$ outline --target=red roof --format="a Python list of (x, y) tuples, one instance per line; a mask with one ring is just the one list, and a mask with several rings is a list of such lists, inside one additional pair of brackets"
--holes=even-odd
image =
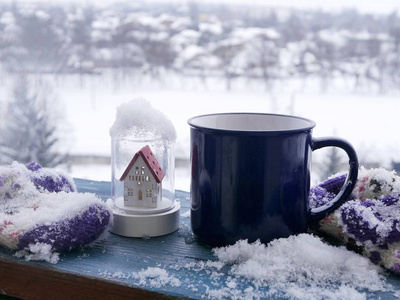
[(159, 183), (161, 182), (165, 175), (163, 170), (162, 169), (155, 156), (148, 145), (147, 145), (138, 151), (132, 159), (128, 166), (124, 172), (119, 181), (123, 181), (127, 175), (128, 175), (129, 171), (139, 156), (141, 156), (152, 174), (155, 178), (158, 184)]

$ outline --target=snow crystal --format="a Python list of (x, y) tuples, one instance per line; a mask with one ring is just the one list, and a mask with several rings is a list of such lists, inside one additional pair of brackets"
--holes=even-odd
[[(229, 278), (216, 289), (206, 285), (206, 293), (208, 297), (220, 299), (224, 298), (239, 299), (245, 297), (250, 298), (279, 297), (301, 299), (366, 299), (366, 292), (385, 291), (391, 290), (391, 286), (385, 283), (384, 278), (380, 273), (381, 269), (362, 256), (349, 251), (342, 247), (334, 247), (323, 243), (319, 238), (306, 234), (301, 234), (284, 239), (277, 239), (266, 245), (258, 241), (251, 244), (244, 240), (238, 241), (235, 245), (214, 249), (214, 254), (218, 257), (218, 261), (193, 263), (185, 267), (194, 271), (218, 269), (229, 266)], [(245, 281), (246, 289), (241, 288), (241, 282)]]
[(185, 218), (189, 218), (190, 216), (190, 210), (185, 211), (187, 212), (181, 213), (181, 217)]
[(161, 112), (153, 107), (146, 99), (139, 98), (120, 105), (117, 109), (116, 119), (110, 131), (110, 135), (113, 137), (127, 137), (132, 136), (138, 139), (152, 140), (159, 139), (165, 141), (174, 142), (176, 139), (176, 134), (175, 129), (171, 121)]
[(37, 243), (35, 244), (30, 244), (29, 247), (29, 251), (25, 250), (22, 250), (15, 253), (15, 256), (20, 258), (24, 257), (26, 261), (34, 260), (38, 260), (42, 261), (42, 260), (55, 264), (59, 261), (59, 253), (57, 252), (52, 251), (52, 246), (48, 244), (42, 243)]
[(147, 269), (140, 271), (136, 273), (133, 273), (133, 278), (138, 279), (140, 285), (149, 285), (150, 287), (154, 287), (159, 288), (163, 286), (170, 285), (170, 286), (179, 287), (181, 284), (180, 280), (174, 277), (175, 276), (170, 276), (168, 272), (164, 269), (156, 267), (148, 267)]
[(100, 271), (99, 269), (98, 275), (102, 276), (106, 278), (119, 279), (129, 279), (133, 276), (129, 273), (127, 273), (120, 271), (111, 272), (107, 270), (103, 271)]
[(361, 166), (358, 177), (358, 182), (353, 191), (355, 198), (362, 200), (369, 199), (375, 199), (383, 197), (392, 194), (400, 194), (400, 182), (399, 178), (394, 171), (389, 171), (385, 169), (381, 168), (371, 169), (366, 169)]
[(251, 279), (256, 280), (266, 281), (273, 284), (280, 285), (290, 282), (302, 285), (323, 285), (327, 282), (337, 282), (339, 277), (341, 282), (354, 284), (374, 290), (378, 290), (383, 287), (377, 272), (378, 268), (362, 257), (344, 249), (326, 245), (318, 238), (305, 234), (294, 237), (290, 237), (286, 239), (280, 239), (272, 241), (267, 247), (259, 242), (248, 244), (247, 241), (241, 241), (231, 247), (215, 249), (215, 253), (221, 261), (227, 264), (234, 264), (232, 270), (234, 274), (244, 276)]
[(105, 278), (116, 279), (133, 280), (137, 285), (142, 286), (148, 286), (154, 288), (160, 288), (166, 286), (178, 287), (181, 286), (181, 281), (173, 276), (169, 274), (167, 270), (157, 267), (148, 267), (147, 269), (143, 269), (138, 272), (130, 272), (126, 273), (122, 271), (117, 271), (111, 272), (107, 270), (101, 271), (100, 269), (98, 272), (99, 275), (105, 277)]

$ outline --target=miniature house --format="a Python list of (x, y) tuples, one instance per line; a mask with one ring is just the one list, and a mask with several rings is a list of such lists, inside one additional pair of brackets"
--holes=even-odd
[(156, 208), (162, 197), (162, 179), (164, 178), (165, 174), (153, 153), (148, 145), (147, 145), (136, 153), (127, 167), (120, 179), (124, 185), (124, 205), (131, 207)]

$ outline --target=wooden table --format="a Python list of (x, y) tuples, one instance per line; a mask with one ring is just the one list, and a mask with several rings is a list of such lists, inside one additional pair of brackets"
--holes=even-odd
[[(26, 261), (13, 256), (13, 251), (0, 246), (0, 293), (26, 299), (131, 299), (186, 298), (201, 299), (210, 295), (209, 290), (217, 290), (222, 287), (227, 288), (227, 281), (230, 276), (228, 267), (221, 269), (218, 276), (206, 269), (197, 269), (188, 267), (204, 262), (217, 259), (212, 252), (211, 248), (197, 241), (191, 234), (188, 212), (190, 207), (189, 192), (176, 191), (176, 196), (181, 204), (181, 225), (178, 231), (166, 236), (156, 238), (144, 239), (128, 238), (109, 234), (106, 240), (95, 244), (93, 248), (89, 248), (60, 255), (60, 261), (53, 265), (46, 262)], [(76, 183), (80, 192), (92, 192), (105, 200), (110, 197), (110, 182), (98, 182), (76, 179)], [(393, 293), (370, 293), (367, 298), (393, 299)], [(393, 285), (400, 287), (400, 278), (395, 276), (388, 276), (388, 281)], [(248, 281), (243, 280), (238, 282), (237, 288), (244, 290), (252, 284)], [(166, 276), (144, 276), (152, 272), (164, 272)], [(264, 290), (269, 291), (267, 285)]]

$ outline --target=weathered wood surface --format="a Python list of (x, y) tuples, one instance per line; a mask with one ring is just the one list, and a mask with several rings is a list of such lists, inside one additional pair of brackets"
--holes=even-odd
[[(115, 235), (110, 233), (105, 241), (96, 243), (93, 247), (60, 255), (60, 261), (53, 265), (46, 262), (26, 261), (13, 256), (13, 251), (0, 246), (0, 293), (26, 299), (151, 299), (176, 297), (198, 299), (207, 297), (207, 290), (227, 287), (229, 267), (218, 270), (219, 276), (215, 277), (209, 270), (195, 270), (191, 265), (216, 259), (212, 252), (211, 248), (199, 242), (191, 235), (190, 226), (190, 220), (187, 213), (190, 205), (188, 192), (177, 191), (176, 196), (181, 204), (181, 224), (179, 230), (167, 236), (147, 239), (128, 238)], [(75, 179), (80, 192), (91, 192), (96, 194), (104, 200), (110, 197), (110, 182), (97, 182)], [(168, 273), (168, 279), (161, 281), (156, 277), (140, 278), (139, 273), (149, 268), (162, 269)], [(375, 293), (370, 299), (393, 299), (393, 293)], [(400, 289), (400, 277), (389, 276), (388, 281)], [(237, 288), (244, 290), (252, 283), (244, 280), (239, 282)]]
[[(119, 236), (109, 233), (106, 240), (96, 243), (93, 247), (60, 255), (60, 261), (53, 265), (47, 262), (27, 261), (13, 256), (13, 251), (0, 246), (0, 293), (28, 299), (127, 299), (132, 298), (139, 299), (150, 298), (189, 297), (200, 298), (202, 293), (194, 294), (192, 288), (188, 288), (183, 281), (192, 275), (183, 266), (188, 263), (203, 260), (214, 259), (210, 248), (194, 241), (190, 233), (189, 217), (182, 217), (180, 229), (172, 234), (166, 236), (148, 239), (128, 238)], [(133, 276), (139, 272), (151, 267), (165, 269), (171, 277), (177, 279), (181, 282), (180, 286), (162, 282), (160, 287), (157, 283), (150, 283), (150, 278), (145, 282)], [(104, 200), (110, 197), (110, 182), (97, 182), (75, 179), (79, 192), (89, 192), (94, 193)], [(189, 208), (189, 193), (177, 191), (176, 195), (181, 203), (181, 214), (187, 212)]]

